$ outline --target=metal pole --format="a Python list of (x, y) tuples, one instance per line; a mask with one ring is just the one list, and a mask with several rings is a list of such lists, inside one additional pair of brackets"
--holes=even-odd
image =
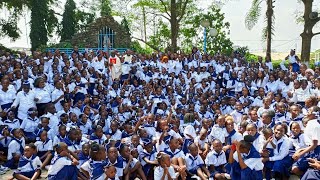
[(206, 41), (207, 41), (206, 37), (207, 39), (206, 34), (206, 27), (204, 27), (204, 33), (203, 31), (204, 36), (203, 49), (204, 53), (206, 53)]

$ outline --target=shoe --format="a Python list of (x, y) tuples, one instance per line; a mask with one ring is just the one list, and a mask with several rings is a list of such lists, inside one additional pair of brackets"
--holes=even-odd
[(2, 171), (6, 172), (10, 170), (9, 168), (1, 165), (0, 167), (0, 171)]

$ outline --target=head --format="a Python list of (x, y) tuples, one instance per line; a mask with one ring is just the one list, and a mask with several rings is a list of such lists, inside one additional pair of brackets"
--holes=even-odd
[(107, 152), (107, 155), (109, 159), (111, 162), (115, 162), (118, 157), (118, 151), (116, 147), (110, 147)]
[(290, 124), (290, 130), (293, 136), (296, 136), (301, 133), (301, 128), (299, 124), (300, 123), (294, 122)]
[(105, 169), (105, 171), (106, 177), (111, 179), (116, 177), (116, 171), (117, 173), (115, 166), (111, 165), (112, 166), (107, 166)]
[(160, 166), (164, 168), (165, 167), (170, 167), (171, 162), (170, 161), (170, 156), (164, 153), (160, 152), (157, 156), (157, 160), (158, 160)]
[(29, 144), (24, 147), (24, 156), (28, 158), (29, 158), (35, 154), (36, 154), (36, 150), (37, 150), (36, 146), (32, 143)]
[(246, 127), (246, 130), (248, 134), (249, 135), (253, 136), (256, 135), (257, 131), (257, 127), (256, 124), (250, 123), (252, 124), (248, 124)]
[(285, 130), (283, 126), (281, 124), (277, 124), (274, 128), (274, 135), (277, 140), (281, 139), (284, 135), (285, 134)]
[(239, 142), (240, 144), (239, 152), (242, 153), (249, 153), (252, 146), (252, 142), (254, 141), (254, 137), (250, 135), (246, 135), (245, 137), (244, 135), (244, 140), (242, 140)]
[(106, 150), (104, 146), (94, 143), (92, 144), (91, 145), (90, 150), (89, 155), (90, 153), (90, 158), (95, 161), (102, 161), (106, 159)]
[(220, 153), (222, 151), (222, 147), (223, 147), (222, 143), (219, 139), (215, 139), (212, 143), (212, 148), (218, 153)]
[(90, 151), (90, 144), (88, 143), (86, 143), (82, 145), (82, 153), (87, 156), (89, 155)]
[(266, 139), (267, 139), (272, 136), (273, 136), (273, 130), (270, 128), (263, 128), (265, 129), (261, 129), (263, 130), (261, 131), (265, 138)]

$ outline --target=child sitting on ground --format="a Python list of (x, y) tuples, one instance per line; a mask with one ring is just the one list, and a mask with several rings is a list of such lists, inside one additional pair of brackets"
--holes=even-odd
[(189, 146), (189, 152), (191, 152), (187, 154), (185, 159), (188, 173), (188, 176), (191, 176), (196, 175), (202, 179), (200, 180), (206, 180), (209, 176), (210, 178), (210, 173), (206, 167), (205, 168), (204, 162), (201, 157), (198, 153), (198, 147), (194, 143)]
[(171, 166), (170, 157), (169, 155), (165, 154), (160, 152), (157, 156), (157, 159), (159, 163), (159, 166), (155, 168), (154, 173), (154, 180), (172, 179), (176, 179), (176, 175), (173, 166)]

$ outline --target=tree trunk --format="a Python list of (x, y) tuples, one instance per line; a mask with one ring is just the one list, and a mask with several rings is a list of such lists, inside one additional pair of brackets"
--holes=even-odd
[(266, 14), (267, 18), (267, 35), (266, 39), (267, 43), (266, 53), (266, 57), (269, 56), (270, 56), (271, 59), (271, 49), (272, 33), (272, 25), (273, 21), (272, 23), (273, 13), (273, 3), (272, 1), (274, 0), (267, 0), (267, 10)]
[(312, 39), (315, 34), (312, 31), (312, 30), (316, 23), (320, 21), (320, 17), (314, 19), (310, 19), (309, 15), (312, 13), (313, 0), (302, 0), (302, 1), (304, 4), (304, 17), (303, 15), (304, 21), (304, 29), (302, 33), (300, 35), (302, 38), (301, 57), (302, 62), (306, 62), (310, 61), (311, 42)]
[(176, 9), (177, 7), (176, 0), (171, 0), (170, 14), (171, 14), (170, 22), (171, 28), (171, 48), (173, 52), (176, 52), (177, 50), (177, 42), (179, 27), (177, 13)]
[(142, 6), (143, 21), (143, 25), (144, 37), (144, 41), (147, 42), (147, 38), (146, 25), (146, 15), (145, 8), (146, 7)]

